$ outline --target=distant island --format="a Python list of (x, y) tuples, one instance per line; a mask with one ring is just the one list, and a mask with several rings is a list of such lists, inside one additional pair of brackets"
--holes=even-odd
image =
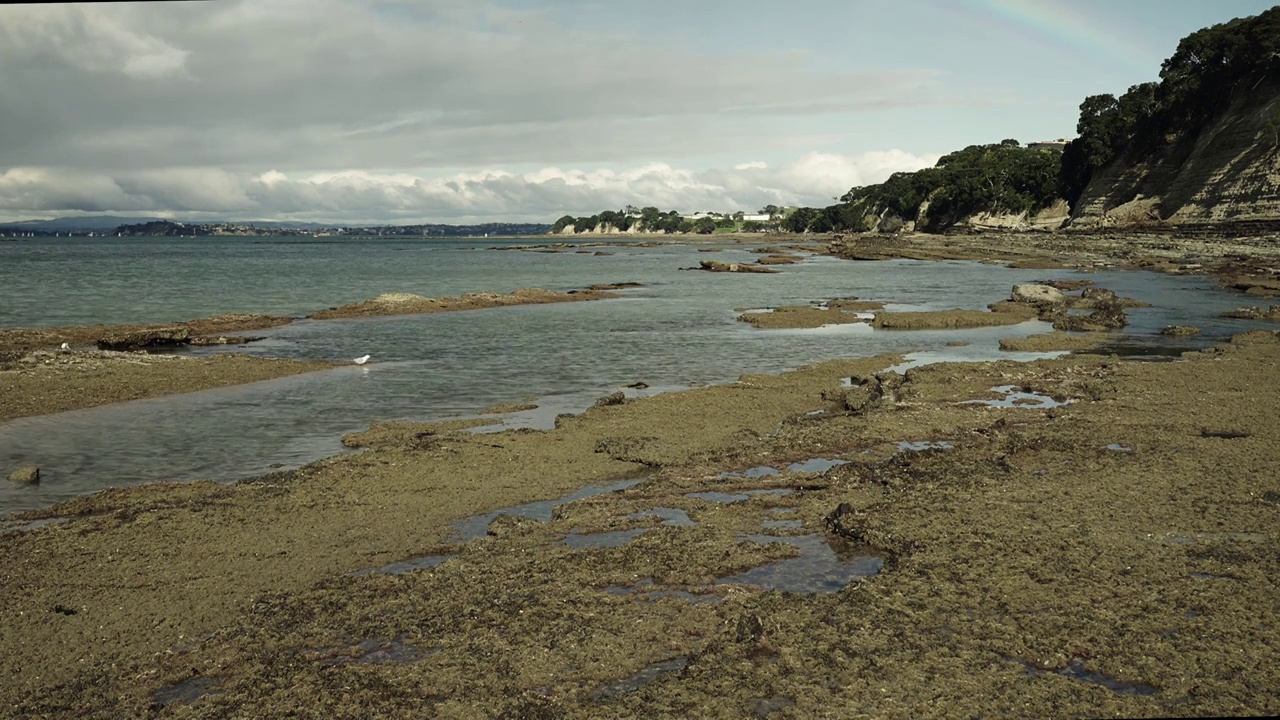
[(538, 223), (491, 223), (471, 225), (427, 224), (409, 225), (375, 225), (353, 226), (306, 223), (294, 224), (274, 222), (223, 222), (197, 223), (139, 218), (128, 218), (134, 222), (104, 227), (101, 216), (79, 224), (75, 218), (0, 224), (0, 237), (152, 237), (297, 236), (316, 237), (335, 236), (431, 238), (544, 235), (552, 226)]

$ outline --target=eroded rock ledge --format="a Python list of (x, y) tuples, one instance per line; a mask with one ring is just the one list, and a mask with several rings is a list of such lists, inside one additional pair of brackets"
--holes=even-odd
[(369, 300), (311, 313), (307, 318), (319, 320), (447, 312), (519, 305), (585, 301), (619, 297), (614, 293), (595, 289), (563, 292), (534, 288), (521, 288), (508, 293), (477, 292), (455, 297), (426, 297), (409, 293), (388, 293)]

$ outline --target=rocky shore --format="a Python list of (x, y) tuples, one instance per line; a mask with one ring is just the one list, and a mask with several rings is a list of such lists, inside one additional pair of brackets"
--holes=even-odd
[[(1151, 363), (1085, 354), (1031, 362), (947, 363), (888, 373), (903, 357), (829, 361), (779, 375), (745, 375), (734, 383), (635, 400), (615, 392), (580, 415), (558, 417), (555, 429), (469, 433), (499, 418), (432, 423), (382, 423), (343, 439), (355, 452), (238, 484), (159, 484), (102, 492), (0, 523), (0, 708), (12, 716), (169, 717), (434, 715), (440, 717), (911, 717), (937, 715), (1149, 716), (1271, 714), (1280, 677), (1280, 610), (1274, 605), (1280, 499), (1280, 333), (1256, 331), (1173, 362)], [(1057, 332), (1010, 342), (1008, 350), (1085, 349), (1106, 342), (1132, 302), (1082, 283), (1024, 286), (987, 310), (876, 314), (899, 327), (954, 327), (1042, 319), (1063, 325)], [(1252, 261), (1150, 255), (1125, 266), (1265, 279), (1271, 256), (1265, 249)], [(1117, 267), (1119, 255), (1051, 251), (1031, 239), (992, 262)], [(878, 310), (859, 299), (750, 315), (794, 315), (789, 324)], [(463, 299), (419, 299), (347, 306), (348, 318)], [(929, 242), (929, 252), (971, 251), (962, 238)]]
[[(900, 357), (826, 363), (778, 376), (744, 376), (738, 383), (594, 408), (551, 431), (474, 436), (447, 425), (391, 425), (361, 441), (365, 451), (239, 485), (159, 485), (103, 493), (26, 517), (70, 517), (70, 521), (0, 538), (0, 608), (6, 620), (0, 700), (12, 714), (217, 717), (297, 712), (349, 718), (428, 710), (442, 717), (684, 715), (715, 707), (734, 717), (773, 707), (785, 715), (1016, 714), (1029, 705), (1053, 716), (1266, 713), (1276, 681), (1275, 545), (1280, 432), (1271, 421), (1280, 402), (1280, 337), (1260, 332), (1174, 363), (1147, 364), (1083, 355), (1032, 363), (949, 364), (878, 376)], [(561, 506), (541, 519), (499, 516), (468, 543), (453, 537), (452, 523), (496, 509), (629, 478), (613, 492)], [(731, 580), (742, 572), (809, 553), (809, 536), (831, 550), (833, 582), (787, 593), (787, 575)], [(599, 532), (627, 533), (621, 543), (575, 544)], [(1008, 385), (1032, 399), (1015, 403)]]

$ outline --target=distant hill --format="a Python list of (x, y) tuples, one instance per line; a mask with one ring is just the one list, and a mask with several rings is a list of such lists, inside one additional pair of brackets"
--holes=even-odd
[(144, 223), (155, 219), (142, 217), (128, 217), (104, 215), (100, 216), (66, 217), (47, 220), (31, 220), (6, 223), (0, 223), (0, 231), (10, 230), (19, 231), (46, 232), (84, 232), (110, 230), (124, 224)]
[[(87, 232), (112, 231), (121, 226), (138, 225), (157, 222), (166, 223), (170, 220), (151, 217), (137, 217), (106, 215), (97, 216), (65, 217), (47, 220), (31, 220), (0, 223), (0, 231), (63, 232)], [(333, 228), (334, 224), (302, 222), (244, 221), (228, 222), (224, 221), (210, 221), (206, 222), (190, 222), (186, 224), (231, 224), (248, 227), (309, 229)]]

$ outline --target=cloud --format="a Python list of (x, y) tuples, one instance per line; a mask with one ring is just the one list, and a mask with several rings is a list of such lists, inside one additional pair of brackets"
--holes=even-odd
[(908, 68), (858, 72), (840, 70), (804, 52), (714, 51), (678, 37), (639, 37), (615, 30), (558, 26), (545, 12), (512, 10), (484, 1), (226, 0), (207, 3), (142, 3), (0, 7), (0, 139), (0, 166), (59, 166), (111, 171), (187, 166), (260, 172), (271, 167), (300, 171), (340, 168), (445, 168), (645, 161), (654, 158), (766, 153), (791, 148), (796, 135), (814, 134), (823, 119), (876, 109), (949, 103), (937, 72)]
[(70, 4), (10, 6), (0, 12), (0, 57), (11, 60), (29, 60), (77, 69), (89, 75), (116, 73), (134, 79), (156, 79), (180, 74), (184, 71), (187, 52), (149, 34), (137, 32), (126, 25), (133, 12), (132, 8), (105, 8), (101, 6)]
[(219, 217), (397, 221), (521, 218), (539, 220), (635, 203), (682, 209), (754, 209), (763, 204), (824, 204), (850, 187), (933, 161), (899, 151), (849, 155), (857, 115), (872, 110), (952, 104), (937, 72), (908, 68), (853, 72), (808, 53), (766, 51), (748, 43), (714, 48), (688, 33), (636, 34), (628, 23), (566, 24), (551, 9), (515, 10), (493, 0), (223, 0), (209, 3), (127, 3), (0, 6), (0, 212), (9, 218), (75, 212), (170, 213)]
[(584, 215), (629, 204), (683, 210), (751, 211), (767, 204), (824, 206), (854, 185), (882, 181), (892, 172), (917, 169), (936, 163), (937, 156), (921, 157), (898, 151), (849, 156), (812, 153), (774, 168), (757, 161), (729, 170), (691, 170), (657, 162), (618, 170), (564, 170), (552, 167), (526, 173), (486, 170), (432, 177), (413, 173), (331, 172), (294, 176), (275, 170), (255, 174), (213, 169), (151, 170), (114, 175), (15, 168), (0, 175), (0, 214), (11, 218), (84, 212), (171, 213), (190, 218), (253, 219), (285, 218), (333, 222), (463, 222), (500, 220), (550, 222), (562, 214)]

